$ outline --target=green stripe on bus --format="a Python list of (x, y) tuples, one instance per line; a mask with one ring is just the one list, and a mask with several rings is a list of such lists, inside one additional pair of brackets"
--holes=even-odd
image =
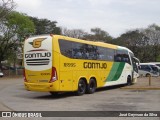
[(114, 81), (115, 81), (119, 79), (123, 71), (125, 64), (123, 61), (122, 63), (120, 63), (115, 75), (113, 79), (111, 80)]
[(109, 75), (105, 81), (105, 82), (108, 81), (114, 81), (118, 80), (121, 75), (124, 68), (125, 64), (124, 62), (115, 62), (112, 67), (110, 72)]
[(112, 80), (114, 77), (116, 73), (116, 72), (118, 69), (120, 63), (119, 62), (115, 62), (115, 64), (114, 62), (110, 71), (109, 75), (105, 81), (105, 82), (108, 81), (112, 81)]

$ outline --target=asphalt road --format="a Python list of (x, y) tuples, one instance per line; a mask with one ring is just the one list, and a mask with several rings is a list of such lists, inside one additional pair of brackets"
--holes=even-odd
[[(27, 91), (24, 89), (23, 82), (22, 78), (9, 78), (11, 79), (6, 78), (4, 79), (0, 78), (0, 111), (160, 111), (160, 90), (138, 90), (130, 89), (132, 90), (124, 89), (120, 89), (120, 87), (115, 87), (99, 89), (96, 93), (92, 94), (86, 94), (82, 96), (76, 96), (72, 93), (65, 93), (59, 96), (60, 97), (55, 97), (45, 92), (35, 92)], [(160, 120), (160, 118), (153, 118), (153, 120)], [(148, 118), (142, 118), (139, 120), (145, 120)], [(92, 119), (90, 118), (82, 118), (85, 119)], [(106, 118), (100, 118), (102, 120)], [(64, 119), (62, 118), (56, 118), (59, 119)]]

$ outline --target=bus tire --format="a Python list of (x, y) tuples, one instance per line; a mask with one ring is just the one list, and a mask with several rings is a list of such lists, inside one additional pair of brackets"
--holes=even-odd
[(80, 79), (78, 85), (78, 89), (76, 93), (76, 95), (80, 96), (84, 94), (85, 94), (86, 90), (86, 83), (84, 79)]
[(87, 93), (90, 94), (94, 93), (96, 90), (97, 85), (95, 79), (91, 78), (88, 85), (87, 86)]
[(131, 76), (128, 76), (127, 79), (127, 84), (128, 86), (132, 85), (132, 81)]

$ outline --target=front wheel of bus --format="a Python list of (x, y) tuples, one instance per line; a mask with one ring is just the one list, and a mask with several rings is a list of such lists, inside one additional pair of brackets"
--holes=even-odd
[(131, 76), (128, 76), (127, 79), (127, 84), (128, 86), (132, 85), (132, 81)]
[(96, 91), (96, 87), (97, 87), (95, 79), (93, 79), (91, 78), (89, 83), (87, 87), (87, 93), (90, 94), (94, 93)]
[(77, 95), (79, 96), (84, 94), (86, 91), (86, 82), (82, 79), (80, 79), (78, 85)]

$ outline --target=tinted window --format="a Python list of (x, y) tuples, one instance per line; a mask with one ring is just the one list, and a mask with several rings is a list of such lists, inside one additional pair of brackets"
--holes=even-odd
[(147, 65), (139, 65), (141, 66), (140, 69), (146, 71), (151, 71), (151, 68)]
[(70, 42), (69, 41), (59, 40), (60, 48), (61, 54), (67, 57), (68, 57), (72, 58), (73, 56), (72, 46)]
[(113, 61), (114, 59), (114, 50), (112, 49), (100, 47), (98, 47), (98, 59), (101, 60)]
[(116, 50), (114, 58), (115, 62), (126, 62), (130, 64), (131, 64), (130, 61), (129, 56), (127, 51), (123, 50)]
[(98, 57), (97, 47), (92, 45), (85, 44), (81, 43), (72, 42), (73, 57), (71, 58), (82, 59), (97, 59)]
[(60, 40), (59, 41), (59, 42), (61, 54), (67, 57), (77, 59), (83, 59), (98, 60), (102, 60), (113, 61), (114, 59), (114, 50), (112, 49), (101, 47), (96, 46), (87, 44), (79, 43), (70, 41)]
[(156, 65), (160, 67), (160, 64), (156, 64)]
[(154, 65), (151, 65), (152, 70), (158, 72), (158, 68)]

